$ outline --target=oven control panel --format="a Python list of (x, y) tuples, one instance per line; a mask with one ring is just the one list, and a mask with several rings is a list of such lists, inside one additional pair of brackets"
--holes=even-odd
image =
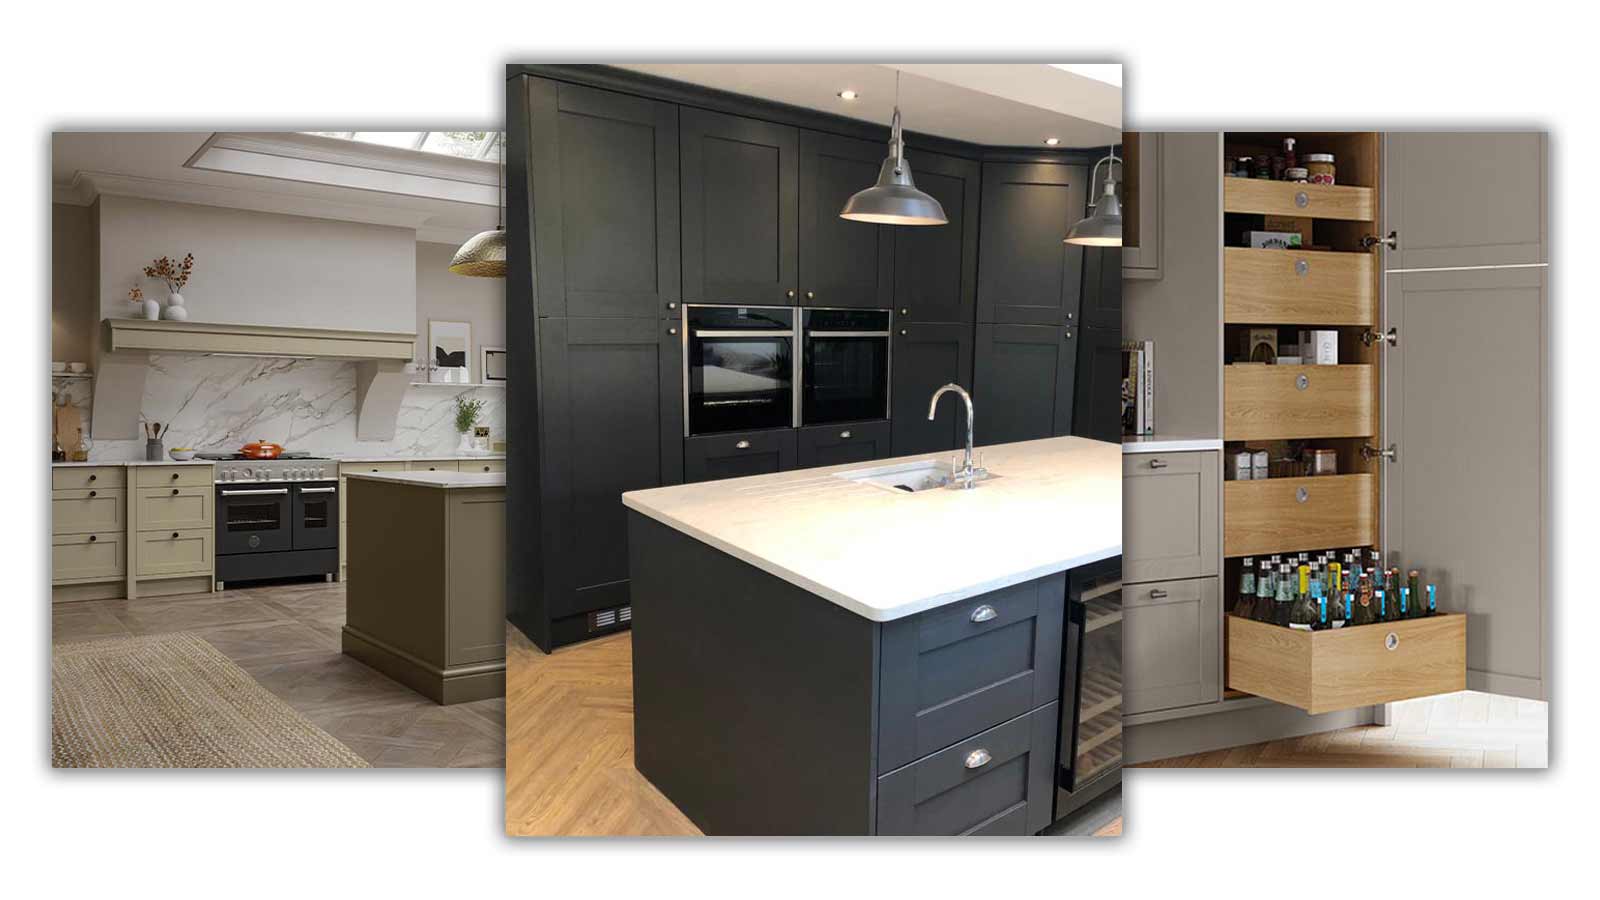
[(240, 483), (336, 481), (338, 477), (337, 465), (327, 460), (255, 460), (225, 462), (217, 464), (215, 472), (215, 481), (220, 484)]

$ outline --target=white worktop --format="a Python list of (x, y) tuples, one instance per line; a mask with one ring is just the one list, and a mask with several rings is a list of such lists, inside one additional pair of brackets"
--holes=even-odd
[(1122, 533), (1121, 453), (1117, 445), (1073, 436), (983, 447), (983, 464), (996, 476), (971, 490), (935, 489), (912, 493), (837, 478), (835, 473), (877, 470), (923, 459), (950, 460), (950, 452), (628, 492), (621, 499), (628, 507), (872, 621), (889, 621), (1011, 585), (1121, 554)]
[(429, 461), (464, 461), (487, 460), (505, 460), (505, 453), (483, 453), (475, 454), (443, 453), (433, 454), (398, 456), (333, 456), (328, 458), (341, 463), (404, 462)]
[(345, 477), (352, 480), (356, 479), (405, 484), (444, 489), (473, 488), (504, 488), (505, 483), (505, 473), (470, 473), (443, 471), (400, 471), (402, 472), (349, 473)]
[(1219, 438), (1177, 434), (1157, 434), (1138, 436), (1129, 435), (1122, 438), (1122, 452), (1126, 454), (1182, 452), (1189, 451), (1219, 451), (1223, 449), (1223, 441)]
[(196, 459), (187, 461), (177, 461), (169, 459), (158, 461), (88, 461), (80, 462), (68, 461), (51, 463), (53, 467), (126, 467), (203, 465), (207, 466), (214, 465), (213, 461)]

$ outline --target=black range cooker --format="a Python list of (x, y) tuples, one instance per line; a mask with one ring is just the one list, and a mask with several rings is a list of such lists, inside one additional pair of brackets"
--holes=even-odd
[(338, 464), (329, 459), (291, 453), (272, 460), (249, 459), (233, 454), (199, 454), (215, 462), (215, 578), (219, 591), (228, 583), (268, 579), (319, 576), (331, 581), (338, 570), (340, 506)]

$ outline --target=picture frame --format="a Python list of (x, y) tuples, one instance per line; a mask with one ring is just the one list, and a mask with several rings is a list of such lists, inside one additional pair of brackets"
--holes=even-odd
[(506, 348), (500, 347), (483, 346), (480, 350), (481, 363), (480, 367), (482, 382), (486, 384), (495, 383), (506, 383), (508, 374), (507, 367), (508, 358)]
[(470, 360), (472, 356), (471, 323), (454, 321), (430, 320), (428, 324), (428, 344), (426, 357), (428, 362), (428, 382), (433, 383), (472, 383)]

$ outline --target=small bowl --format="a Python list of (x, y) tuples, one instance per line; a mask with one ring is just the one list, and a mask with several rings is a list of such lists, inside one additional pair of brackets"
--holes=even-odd
[(51, 371), (54, 373), (61, 373), (66, 371), (67, 367), (67, 362), (53, 362), (51, 364)]
[(83, 362), (70, 362), (68, 365), (68, 370), (74, 374), (83, 374), (87, 369), (87, 364)]
[(179, 449), (175, 448), (168, 451), (168, 455), (175, 461), (189, 461), (195, 458), (197, 452), (192, 449)]

